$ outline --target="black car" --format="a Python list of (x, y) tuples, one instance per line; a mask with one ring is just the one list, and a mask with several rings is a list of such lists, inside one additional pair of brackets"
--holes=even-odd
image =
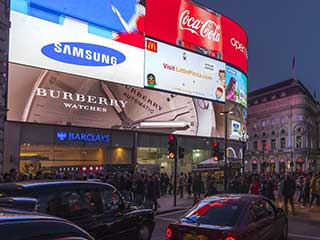
[(66, 219), (76, 224), (84, 229), (92, 235), (96, 240), (113, 239), (125, 239), (150, 240), (154, 226), (154, 212), (150, 209), (140, 209), (129, 204), (113, 186), (104, 183), (92, 181), (39, 181), (37, 182), (24, 182), (0, 184), (0, 197), (27, 197), (34, 198), (38, 200), (37, 210), (40, 212)]
[(8, 208), (0, 208), (0, 238), (4, 240), (72, 240), (94, 240), (90, 235), (80, 228), (74, 224), (66, 220), (58, 218), (35, 212), (31, 212), (27, 211)]
[(196, 205), (187, 213), (174, 223), (170, 224), (166, 231), (166, 236), (167, 240), (212, 240), (216, 239), (223, 240), (286, 240), (288, 235), (288, 220), (286, 215), (282, 209), (278, 209), (271, 201), (261, 196), (244, 194), (220, 194), (205, 199), (201, 201)]

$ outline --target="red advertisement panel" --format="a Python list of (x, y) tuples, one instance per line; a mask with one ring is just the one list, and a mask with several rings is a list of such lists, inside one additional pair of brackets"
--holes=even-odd
[(235, 22), (213, 11), (201, 7), (189, 0), (182, 0), (178, 1), (164, 0), (160, 1), (156, 0), (146, 0), (146, 12), (145, 31), (146, 35), (197, 52), (219, 59), (226, 61), (238, 67), (247, 74), (247, 39), (246, 34), (242, 28)]

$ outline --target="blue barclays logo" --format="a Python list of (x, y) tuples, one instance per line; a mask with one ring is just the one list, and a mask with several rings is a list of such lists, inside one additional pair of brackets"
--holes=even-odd
[(56, 134), (58, 141), (66, 141), (64, 140), (71, 141), (92, 142), (100, 142), (109, 143), (111, 140), (111, 135), (109, 134), (102, 134), (84, 133), (78, 133), (70, 132), (58, 131)]
[(57, 61), (66, 63), (70, 64), (86, 66), (111, 66), (120, 64), (126, 60), (126, 56), (122, 53), (114, 49), (103, 46), (88, 43), (72, 42), (61, 42), (47, 45), (41, 48), (41, 52), (47, 57)]
[(64, 141), (66, 139), (67, 135), (65, 132), (57, 132), (57, 137), (60, 141)]

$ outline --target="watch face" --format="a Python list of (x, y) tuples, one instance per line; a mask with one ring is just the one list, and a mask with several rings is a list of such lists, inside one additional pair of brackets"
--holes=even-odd
[[(112, 83), (51, 71), (11, 64), (9, 69), (16, 73), (14, 79), (10, 79), (9, 96), (9, 111), (8, 120), (63, 125), (113, 129), (168, 133), (199, 136), (220, 136), (217, 130), (216, 112), (223, 104), (214, 103), (210, 101), (199, 99), (147, 89)], [(12, 96), (20, 96), (13, 99)]]

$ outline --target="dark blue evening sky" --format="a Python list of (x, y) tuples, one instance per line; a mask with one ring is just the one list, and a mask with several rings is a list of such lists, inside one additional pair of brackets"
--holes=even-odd
[(198, 0), (196, 1), (231, 18), (244, 27), (248, 35), (249, 65), (249, 91), (288, 79), (292, 77), (292, 59), (295, 55), (295, 75), (309, 90), (313, 94), (315, 89), (319, 100), (320, 88), (320, 62), (318, 57), (320, 56), (320, 0), (314, 0), (303, 1), (295, 0), (270, 0), (266, 1), (254, 0)]

